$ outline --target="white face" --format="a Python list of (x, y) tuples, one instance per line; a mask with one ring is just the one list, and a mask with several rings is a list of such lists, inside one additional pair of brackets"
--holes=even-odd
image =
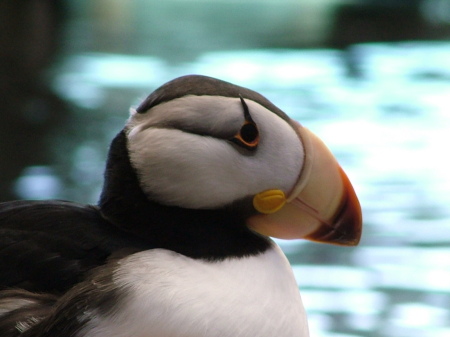
[(238, 133), (245, 121), (243, 106), (238, 98), (215, 96), (186, 96), (157, 105), (142, 115), (133, 111), (127, 125), (128, 147), (131, 163), (138, 173), (141, 187), (148, 196), (165, 205), (196, 209), (212, 209), (226, 206), (237, 200), (248, 197), (269, 189), (279, 189), (288, 194), (297, 181), (303, 164), (304, 150), (298, 135), (288, 123), (277, 115), (254, 101), (244, 98), (251, 116), (258, 128), (260, 140), (257, 148), (253, 151), (240, 147), (228, 140)]

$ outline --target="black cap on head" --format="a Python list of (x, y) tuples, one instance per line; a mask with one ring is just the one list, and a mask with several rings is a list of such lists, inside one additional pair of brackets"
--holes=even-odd
[(285, 120), (290, 120), (287, 115), (262, 95), (252, 90), (232, 84), (228, 82), (206, 76), (198, 75), (187, 75), (175, 79), (166, 83), (157, 89), (146, 98), (139, 106), (136, 110), (139, 113), (144, 113), (156, 105), (178, 98), (189, 95), (200, 96), (211, 96), (234, 97), (238, 98), (241, 96), (245, 99), (250, 99), (260, 104), (278, 115)]

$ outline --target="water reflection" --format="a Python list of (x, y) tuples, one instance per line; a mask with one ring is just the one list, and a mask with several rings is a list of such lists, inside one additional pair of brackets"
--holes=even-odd
[(15, 192), (20, 199), (34, 199), (36, 200), (57, 199), (59, 196), (61, 188), (61, 183), (58, 178), (50, 167), (42, 166), (30, 166), (25, 169), (15, 183)]
[(114, 88), (131, 90), (134, 89), (149, 90), (149, 88), (159, 86), (161, 80), (167, 73), (165, 62), (153, 57), (123, 55), (95, 53), (89, 53), (80, 55), (71, 56), (63, 63), (58, 75), (53, 83), (53, 88), (62, 97), (82, 108), (91, 109), (97, 109), (103, 106), (108, 98), (106, 91)]

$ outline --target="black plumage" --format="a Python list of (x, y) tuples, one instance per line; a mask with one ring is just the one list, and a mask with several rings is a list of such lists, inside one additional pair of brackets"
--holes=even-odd
[(245, 99), (249, 99), (257, 102), (286, 121), (291, 120), (284, 112), (262, 95), (252, 90), (210, 77), (198, 75), (187, 75), (175, 79), (164, 84), (151, 93), (135, 110), (139, 113), (144, 113), (155, 106), (162, 103), (181, 97), (190, 95), (199, 96), (241, 97)]
[(65, 201), (13, 201), (0, 204), (0, 288), (14, 287), (36, 291), (61, 292), (66, 290), (76, 283), (82, 280), (86, 272), (95, 267), (104, 264), (113, 253), (126, 249), (137, 250), (152, 248), (148, 243), (115, 227), (102, 217), (98, 207), (73, 203)]

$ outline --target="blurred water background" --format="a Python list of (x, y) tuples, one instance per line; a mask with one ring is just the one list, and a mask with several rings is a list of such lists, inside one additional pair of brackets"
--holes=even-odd
[(401, 1), (275, 0), (216, 1), (210, 0), (126, 1), (117, 0), (31, 1), (3, 1), (0, 5), (0, 117), (0, 200), (59, 198), (95, 204), (100, 191), (105, 158), (110, 140), (123, 126), (130, 105), (135, 105), (156, 87), (177, 76), (195, 73), (217, 77), (255, 90), (265, 95), (291, 116), (318, 134), (337, 156), (353, 183), (363, 207), (364, 231), (361, 244), (355, 248), (336, 247), (301, 241), (279, 242), (292, 263), (310, 319), (311, 337), (437, 337), (450, 336), (450, 157), (450, 0)]

